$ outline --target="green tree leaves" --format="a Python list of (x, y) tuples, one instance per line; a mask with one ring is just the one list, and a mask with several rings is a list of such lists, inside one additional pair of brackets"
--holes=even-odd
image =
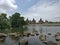
[(15, 28), (19, 28), (19, 27), (24, 25), (24, 17), (21, 17), (19, 13), (15, 12), (17, 13), (14, 14), (10, 17), (11, 27)]
[[(21, 14), (16, 12), (17, 13), (15, 13), (11, 16), (9, 17), (11, 18), (7, 18), (7, 14), (1, 13), (0, 16), (0, 27), (1, 31), (3, 28), (4, 30), (10, 28), (14, 28), (12, 29), (16, 28), (20, 29), (23, 28), (23, 25), (25, 25), (24, 17), (21, 16)], [(24, 29), (20, 30), (22, 31)]]

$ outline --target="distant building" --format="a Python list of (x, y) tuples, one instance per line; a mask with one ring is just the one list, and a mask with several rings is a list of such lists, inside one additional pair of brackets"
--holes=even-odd
[(34, 17), (32, 21), (27, 18), (26, 20), (27, 24), (36, 24), (36, 19), (35, 21)]
[(46, 21), (45, 19), (45, 23), (48, 23), (47, 19)]
[(27, 17), (26, 21), (28, 24), (29, 21)]
[(31, 22), (32, 24), (36, 24), (36, 21), (33, 17), (33, 20)]
[(44, 22), (41, 18), (39, 21), (39, 24), (45, 23)]
[(28, 23), (29, 25), (29, 21), (30, 22), (28, 18), (26, 20), (27, 25)]

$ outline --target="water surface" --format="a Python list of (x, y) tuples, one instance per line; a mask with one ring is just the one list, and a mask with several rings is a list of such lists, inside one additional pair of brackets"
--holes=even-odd
[[(60, 26), (46, 26), (34, 25), (27, 25), (29, 32), (32, 32), (33, 29), (38, 31), (40, 35), (40, 31), (42, 28), (42, 34), (46, 34), (47, 35), (47, 39), (51, 41), (55, 41), (55, 38), (54, 40), (53, 35), (57, 33), (58, 32), (60, 32)], [(37, 35), (33, 36), (28, 37), (30, 38), (26, 37), (23, 38), (26, 38), (28, 39), (28, 45), (46, 45), (42, 43), (43, 42), (39, 40), (39, 36), (35, 36)], [(19, 40), (15, 40), (11, 39), (12, 38), (8, 36), (8, 38), (7, 36), (4, 42), (0, 42), (0, 45), (18, 45), (18, 43), (21, 38)], [(53, 34), (50, 36), (47, 34), (49, 33)]]

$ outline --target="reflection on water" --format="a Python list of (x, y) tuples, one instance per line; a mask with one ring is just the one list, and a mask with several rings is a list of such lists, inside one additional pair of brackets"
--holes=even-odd
[[(28, 41), (28, 45), (46, 45), (44, 44), (39, 40), (39, 36), (31, 36), (28, 38), (27, 36)], [(13, 40), (9, 37), (7, 37), (5, 41), (6, 42), (1, 42), (0, 45), (18, 45), (18, 40)], [(25, 36), (24, 38), (26, 38)]]
[[(33, 29), (38, 31), (40, 34), (41, 27), (42, 29), (42, 34), (46, 34), (47, 36), (47, 39), (52, 41), (56, 41), (55, 40), (53, 37), (54, 34), (58, 32), (60, 32), (60, 26), (46, 26), (34, 25), (27, 25), (28, 28), (26, 28), (30, 31), (28, 32), (32, 32)], [(46, 45), (44, 44), (39, 40), (39, 36), (35, 36), (37, 35), (33, 36), (29, 36), (29, 39), (27, 36), (28, 41), (28, 45)], [(18, 45), (19, 40), (12, 40), (11, 37), (8, 36), (8, 38), (7, 36), (4, 42), (0, 42), (0, 45)], [(47, 35), (50, 31), (51, 35), (52, 34), (51, 36)], [(25, 38), (25, 37), (24, 36), (24, 38)], [(20, 39), (21, 39), (21, 38), (20, 37)]]
[(58, 33), (56, 32), (60, 32), (60, 26), (46, 26), (34, 25), (29, 25), (27, 26), (29, 31), (32, 32), (33, 28), (39, 32), (40, 34), (40, 29), (42, 29), (43, 34), (49, 33), (49, 32), (53, 34)]
[(18, 45), (18, 41), (14, 40), (13, 40), (9, 37), (8, 36), (5, 40), (5, 42), (0, 43), (0, 45)]
[(29, 45), (46, 45), (44, 44), (39, 40), (39, 36), (32, 36), (34, 37), (29, 37)]

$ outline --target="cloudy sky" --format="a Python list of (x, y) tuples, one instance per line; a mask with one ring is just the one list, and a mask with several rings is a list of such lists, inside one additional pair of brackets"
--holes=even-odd
[(8, 16), (16, 12), (18, 12), (22, 14), (25, 18), (25, 19), (28, 18), (31, 20), (34, 18), (36, 18), (34, 19), (38, 21), (41, 17), (43, 20), (56, 21), (60, 21), (60, 0), (0, 0), (0, 13), (7, 13), (8, 15)]

